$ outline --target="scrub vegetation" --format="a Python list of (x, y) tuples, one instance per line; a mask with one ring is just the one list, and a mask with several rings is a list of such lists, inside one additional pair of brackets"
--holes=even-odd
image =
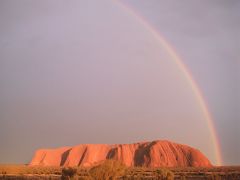
[(226, 180), (224, 179), (239, 180), (240, 178), (240, 166), (219, 167), (203, 168), (186, 167), (184, 168), (155, 168), (133, 167), (128, 167), (117, 161), (109, 160), (90, 168), (74, 167), (46, 167), (38, 166), (16, 165), (0, 165), (0, 179), (58, 179), (67, 180), (71, 179), (73, 180), (77, 179), (82, 180), (146, 180), (187, 180), (194, 179), (217, 180)]

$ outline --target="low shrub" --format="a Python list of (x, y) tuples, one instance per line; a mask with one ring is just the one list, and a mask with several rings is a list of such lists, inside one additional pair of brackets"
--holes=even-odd
[(102, 163), (94, 167), (89, 170), (90, 177), (95, 180), (115, 180), (117, 177), (122, 176), (124, 175), (126, 168), (126, 166), (121, 163), (122, 162), (111, 160), (107, 160)]
[(174, 173), (171, 171), (170, 170), (161, 168), (162, 169), (157, 169), (155, 172), (158, 179), (161, 180), (174, 180)]
[(207, 178), (210, 180), (221, 180), (221, 176), (219, 176), (219, 175), (214, 173), (214, 174), (211, 175)]
[(72, 167), (66, 167), (68, 168), (63, 168), (62, 170), (62, 174), (61, 179), (63, 180), (74, 179), (74, 178), (77, 174), (77, 169)]

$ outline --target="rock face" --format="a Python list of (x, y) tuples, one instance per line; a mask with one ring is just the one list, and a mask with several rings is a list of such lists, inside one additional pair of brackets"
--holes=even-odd
[(89, 167), (108, 159), (118, 160), (122, 162), (127, 166), (133, 166), (156, 167), (182, 167), (186, 166), (199, 167), (207, 167), (212, 166), (209, 160), (198, 150), (185, 145), (183, 145), (167, 141), (153, 141), (151, 142), (145, 142), (130, 144), (117, 144), (113, 145), (101, 144), (83, 144), (72, 147), (64, 147), (56, 149), (43, 149), (37, 150), (32, 160), (29, 165), (56, 166), (76, 166)]

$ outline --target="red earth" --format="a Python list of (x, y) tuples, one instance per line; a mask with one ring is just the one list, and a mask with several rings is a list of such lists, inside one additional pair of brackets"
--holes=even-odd
[(73, 166), (90, 167), (108, 159), (118, 160), (122, 162), (127, 166), (140, 166), (153, 168), (154, 167), (210, 167), (212, 166), (209, 160), (198, 150), (193, 148), (186, 145), (179, 144), (164, 140), (159, 140), (157, 141), (147, 142), (143, 142), (131, 144), (116, 144), (112, 145), (102, 144), (81, 144), (76, 146), (70, 147), (63, 147), (55, 149), (41, 149), (37, 150), (29, 165), (54, 166)]

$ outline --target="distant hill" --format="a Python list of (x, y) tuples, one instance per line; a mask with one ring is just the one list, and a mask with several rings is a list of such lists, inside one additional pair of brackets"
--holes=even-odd
[(129, 144), (116, 144), (112, 145), (102, 144), (81, 144), (76, 146), (70, 147), (63, 147), (55, 149), (43, 149), (37, 150), (29, 165), (56, 166), (74, 166), (89, 167), (97, 164), (107, 159), (111, 159), (118, 160), (122, 162), (127, 166), (133, 166), (156, 167), (188, 167), (186, 166), (195, 167), (208, 167), (212, 166), (209, 160), (198, 150), (188, 146), (167, 141), (163, 140), (159, 140), (155, 141), (149, 142), (144, 142)]

